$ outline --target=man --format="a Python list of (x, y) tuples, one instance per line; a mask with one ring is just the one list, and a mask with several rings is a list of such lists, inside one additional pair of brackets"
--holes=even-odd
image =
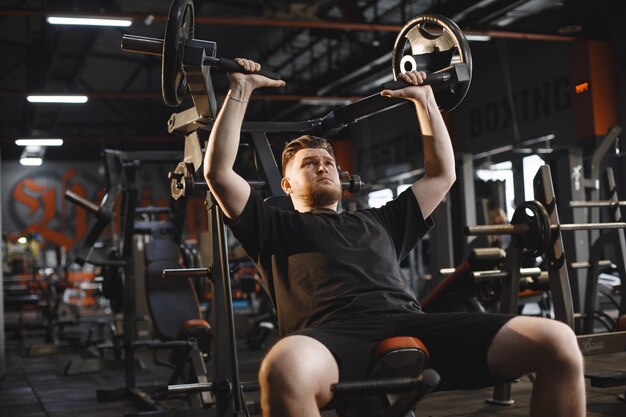
[(252, 61), (237, 59), (247, 73), (229, 73), (230, 89), (210, 135), (205, 161), (205, 176), (212, 192), (225, 214), (227, 223), (247, 253), (259, 267), (277, 309), (282, 338), (270, 349), (261, 366), (260, 375), (262, 408), (265, 416), (320, 416), (318, 408), (332, 401), (331, 385), (339, 380), (360, 379), (364, 377), (371, 349), (378, 340), (396, 335), (419, 337), (430, 350), (430, 365), (442, 376), (441, 389), (459, 389), (484, 387), (536, 372), (530, 411), (532, 416), (575, 417), (586, 414), (582, 358), (573, 331), (562, 323), (546, 319), (474, 313), (424, 314), (399, 269), (398, 263), (432, 226), (430, 215), (455, 181), (454, 155), (449, 136), (430, 87), (421, 85), (426, 74), (417, 72), (399, 76), (411, 86), (395, 91), (382, 91), (383, 96), (404, 98), (414, 102), (423, 140), (425, 175), (397, 198), (382, 208), (339, 214), (336, 210), (341, 194), (339, 175), (332, 150), (322, 138), (304, 137), (291, 142), (284, 151), (282, 188), (291, 198), (296, 211), (281, 210), (268, 206), (233, 169), (246, 105), (253, 90), (262, 87), (283, 87), (285, 82), (271, 80), (254, 73), (261, 67)]

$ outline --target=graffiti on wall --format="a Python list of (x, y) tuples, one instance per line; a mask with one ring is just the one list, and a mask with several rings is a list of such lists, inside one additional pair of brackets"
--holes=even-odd
[[(65, 192), (70, 191), (96, 204), (100, 204), (106, 193), (104, 171), (97, 163), (83, 164), (49, 163), (41, 167), (23, 167), (17, 163), (7, 162), (2, 165), (2, 198), (3, 232), (21, 236), (36, 235), (48, 245), (65, 248), (69, 253), (82, 242), (95, 220), (94, 216), (64, 198)], [(155, 166), (142, 167), (138, 178), (138, 207), (156, 206), (161, 207), (170, 205), (169, 181), (164, 178), (163, 172), (167, 172), (167, 167)], [(201, 196), (189, 199), (185, 208), (185, 227), (184, 238), (197, 240), (199, 231), (207, 229), (206, 210)], [(115, 205), (115, 214), (113, 224), (104, 231), (102, 238), (107, 239), (113, 234), (120, 234), (120, 205), (118, 201)]]

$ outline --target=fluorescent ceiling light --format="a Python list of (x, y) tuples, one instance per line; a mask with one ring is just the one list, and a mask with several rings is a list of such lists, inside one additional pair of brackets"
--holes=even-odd
[(34, 157), (22, 157), (20, 160), (20, 164), (24, 166), (38, 166), (42, 165), (42, 158)]
[(51, 24), (72, 25), (104, 26), (127, 27), (132, 24), (132, 19), (124, 18), (108, 18), (86, 17), (76, 17), (54, 16), (47, 17), (47, 22)]
[(63, 139), (57, 138), (39, 138), (35, 139), (16, 139), (15, 144), (18, 146), (59, 146), (63, 145)]
[(20, 164), (27, 166), (38, 166), (42, 165), (45, 148), (41, 146), (35, 145), (30, 145), (25, 147), (21, 155), (20, 160)]
[(32, 103), (85, 103), (88, 101), (88, 97), (83, 95), (41, 95), (39, 96), (33, 95), (27, 97), (27, 100)]

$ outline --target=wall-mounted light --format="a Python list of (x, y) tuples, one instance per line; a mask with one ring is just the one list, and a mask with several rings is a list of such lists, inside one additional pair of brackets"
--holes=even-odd
[(590, 88), (590, 86), (588, 82), (583, 82), (576, 85), (575, 86), (575, 93), (577, 94), (581, 94), (589, 90)]
[(84, 16), (86, 17), (54, 16), (47, 17), (47, 22), (51, 24), (68, 25), (76, 25), (99, 26), (127, 27), (132, 24), (132, 19), (126, 18), (103, 18)]
[(31, 145), (25, 147), (20, 158), (20, 164), (26, 166), (38, 166), (42, 165), (45, 148), (41, 146)]
[(31, 103), (57, 103), (80, 104), (88, 102), (88, 97), (84, 95), (31, 95), (27, 96), (27, 100)]

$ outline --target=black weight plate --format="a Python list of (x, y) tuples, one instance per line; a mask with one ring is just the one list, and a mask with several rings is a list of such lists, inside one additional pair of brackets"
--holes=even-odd
[(194, 8), (192, 0), (174, 0), (171, 5), (166, 26), (164, 39), (162, 59), (162, 76), (161, 80), (162, 88), (162, 93), (164, 101), (168, 106), (175, 107), (181, 104), (183, 98), (186, 91), (187, 83), (185, 74), (182, 67), (182, 61), (184, 49), (184, 45), (187, 40), (193, 39), (194, 31)]
[(536, 201), (526, 201), (516, 208), (511, 221), (512, 224), (526, 224), (528, 227), (528, 232), (521, 234), (513, 235), (512, 238), (522, 255), (527, 258), (533, 258), (545, 255), (547, 249), (551, 238), (551, 233), (549, 216), (543, 205)]
[(392, 69), (394, 81), (403, 71), (399, 64), (405, 55), (414, 55), (418, 69), (430, 73), (440, 70), (454, 64), (466, 64), (470, 80), (451, 85), (446, 88), (435, 91), (436, 100), (442, 112), (451, 111), (461, 103), (470, 87), (472, 72), (472, 58), (468, 42), (460, 29), (452, 20), (440, 15), (420, 15), (408, 22), (397, 36), (392, 53)]

